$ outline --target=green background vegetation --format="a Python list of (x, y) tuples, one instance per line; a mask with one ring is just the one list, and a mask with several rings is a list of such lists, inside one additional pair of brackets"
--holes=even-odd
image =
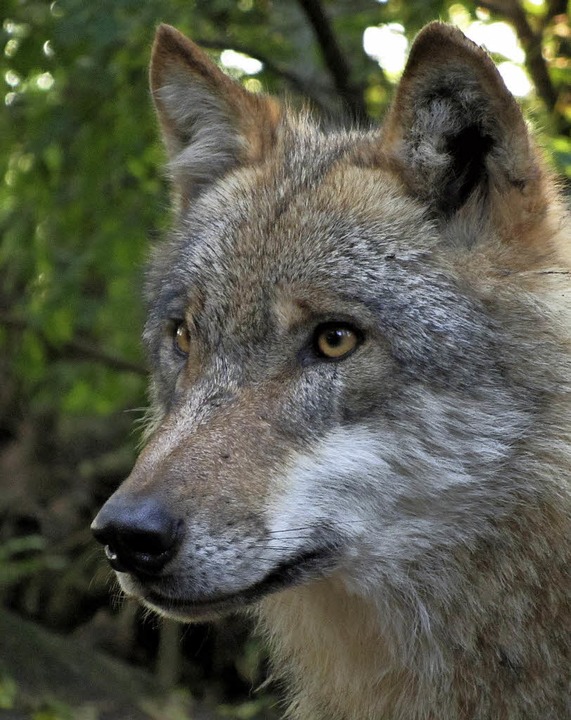
[(136, 453), (137, 427), (146, 407), (146, 370), (139, 340), (143, 317), (140, 289), (150, 245), (159, 242), (168, 224), (168, 188), (160, 168), (164, 160), (147, 87), (147, 65), (154, 29), (159, 22), (172, 23), (219, 57), (223, 50), (234, 49), (262, 61), (262, 69), (252, 76), (237, 68), (227, 69), (251, 89), (309, 99), (317, 111), (349, 123), (382, 118), (397, 79), (363, 52), (364, 29), (387, 24), (410, 40), (425, 22), (438, 18), (463, 24), (505, 22), (519, 38), (533, 92), (521, 100), (565, 189), (571, 179), (571, 35), (567, 0), (495, 0), (481, 3), (422, 0), (184, 0), (56, 0), (3, 0), (0, 57), (2, 90), (0, 128), (0, 716), (38, 720), (122, 718), (136, 718), (272, 718), (275, 689), (250, 695), (265, 673), (265, 656), (258, 642), (249, 639), (242, 621), (228, 620), (215, 627), (181, 628), (145, 618), (136, 607), (113, 598), (111, 576), (87, 526), (96, 510), (127, 473)]

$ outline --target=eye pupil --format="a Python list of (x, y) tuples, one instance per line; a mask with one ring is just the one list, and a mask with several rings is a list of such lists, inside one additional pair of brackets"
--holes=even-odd
[(190, 332), (186, 323), (184, 322), (180, 322), (175, 326), (174, 340), (175, 346), (178, 351), (185, 355), (189, 354), (191, 341)]
[(337, 347), (341, 345), (347, 332), (342, 330), (338, 329), (330, 331), (326, 334), (326, 343), (333, 347)]

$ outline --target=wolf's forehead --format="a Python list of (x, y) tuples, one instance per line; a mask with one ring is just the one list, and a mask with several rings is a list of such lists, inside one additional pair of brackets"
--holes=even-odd
[(422, 210), (402, 194), (401, 188), (389, 172), (380, 168), (363, 168), (350, 159), (339, 141), (318, 152), (316, 148), (295, 148), (278, 161), (259, 169), (242, 171), (231, 176), (203, 199), (190, 217), (186, 232), (190, 274), (224, 286), (229, 290), (251, 294), (263, 285), (271, 286), (276, 283), (306, 281), (327, 285), (373, 267), (377, 268), (383, 257), (398, 248), (400, 252), (414, 253), (426, 248), (427, 229)]

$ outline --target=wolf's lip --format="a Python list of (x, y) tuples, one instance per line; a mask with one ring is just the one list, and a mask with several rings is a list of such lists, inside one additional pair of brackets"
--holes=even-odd
[(168, 613), (169, 611), (175, 614), (186, 614), (197, 617), (203, 615), (224, 613), (255, 602), (265, 595), (279, 591), (308, 579), (320, 576), (333, 568), (336, 563), (336, 554), (334, 548), (328, 547), (304, 552), (287, 561), (280, 563), (261, 580), (246, 588), (237, 592), (228, 594), (193, 598), (183, 597), (173, 597), (154, 590), (145, 594), (145, 600), (149, 603)]

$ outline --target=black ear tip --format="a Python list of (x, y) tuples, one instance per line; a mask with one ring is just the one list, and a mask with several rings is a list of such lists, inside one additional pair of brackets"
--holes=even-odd
[(433, 21), (422, 28), (417, 35), (415, 39), (415, 44), (419, 43), (428, 43), (434, 46), (437, 44), (448, 43), (466, 45), (478, 47), (456, 26), (439, 21)]
[(162, 38), (160, 39), (176, 37), (181, 34), (177, 29), (170, 25), (166, 23), (160, 23), (157, 28), (155, 35), (157, 39)]
[(419, 32), (414, 41), (409, 56), (406, 72), (411, 72), (424, 63), (436, 64), (442, 66), (449, 67), (455, 63), (472, 65), (476, 72), (481, 72), (486, 68), (487, 72), (496, 75), (497, 71), (491, 59), (485, 50), (466, 36), (460, 29), (452, 25), (436, 21), (427, 25)]
[(154, 43), (155, 47), (162, 44), (166, 43), (172, 37), (172, 33), (173, 29), (169, 24), (162, 23), (157, 26), (155, 33), (154, 39)]

